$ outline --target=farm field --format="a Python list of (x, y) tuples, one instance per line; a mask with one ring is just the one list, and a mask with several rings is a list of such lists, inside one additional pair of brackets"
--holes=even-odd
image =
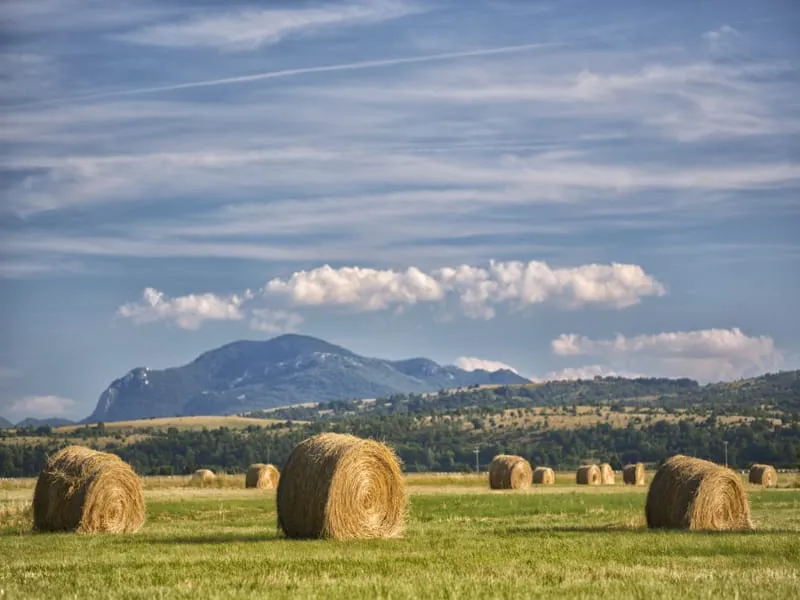
[(188, 488), (185, 478), (145, 478), (148, 521), (137, 535), (29, 534), (29, 504), (35, 479), (7, 480), (0, 488), (0, 596), (8, 598), (97, 597), (122, 598), (286, 598), (309, 597), (343, 598), (542, 597), (792, 597), (800, 586), (800, 489), (765, 490), (748, 485), (756, 532), (713, 534), (646, 530), (643, 515), (646, 487), (632, 488), (621, 485), (590, 488), (571, 484), (571, 474), (563, 473), (553, 487), (535, 487), (527, 491), (489, 492), (484, 476), (419, 474), (408, 476), (410, 501), (407, 531), (404, 539), (349, 542), (284, 540), (277, 534), (274, 492), (242, 489), (236, 476), (229, 476), (225, 488)]
[[(222, 427), (227, 427), (233, 429), (243, 429), (249, 426), (263, 427), (282, 421), (273, 419), (254, 418), (238, 416), (188, 416), (184, 417), (170, 417), (108, 422), (104, 423), (105, 430), (109, 432), (132, 431), (147, 429), (154, 429), (165, 430), (172, 427), (182, 430), (191, 430), (214, 429)], [(65, 425), (53, 428), (55, 433), (64, 434), (70, 434), (84, 425)]]

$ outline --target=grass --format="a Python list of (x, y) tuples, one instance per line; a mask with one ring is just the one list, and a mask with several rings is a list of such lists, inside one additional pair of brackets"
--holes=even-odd
[(277, 535), (274, 492), (226, 488), (195, 489), (181, 483), (171, 488), (165, 480), (146, 486), (148, 522), (135, 536), (80, 536), (69, 534), (32, 534), (28, 532), (30, 487), (19, 485), (0, 494), (0, 598), (89, 597), (126, 598), (269, 598), (324, 597), (329, 598), (594, 597), (625, 598), (660, 597), (792, 597), (800, 586), (800, 490), (748, 488), (757, 532), (751, 533), (705, 534), (646, 530), (642, 516), (646, 489), (617, 486), (602, 489), (573, 486), (536, 487), (527, 492), (489, 492), (481, 478), (442, 478), (438, 487), (430, 483), (435, 477), (409, 476), (410, 498), (408, 529), (405, 539), (361, 542), (289, 541)]

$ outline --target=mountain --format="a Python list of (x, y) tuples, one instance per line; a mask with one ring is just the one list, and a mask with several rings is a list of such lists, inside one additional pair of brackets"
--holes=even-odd
[(8, 428), (12, 428), (14, 426), (12, 422), (9, 421), (1, 416), (0, 417), (0, 429)]
[(520, 384), (528, 380), (508, 370), (490, 372), (482, 370), (466, 371), (454, 366), (443, 366), (426, 358), (392, 361), (360, 356), (346, 349), (313, 337), (289, 334), (264, 341), (237, 341), (205, 353), (187, 365), (163, 370), (136, 368), (113, 382), (101, 395), (95, 410), (84, 422), (125, 420), (143, 418), (194, 415), (222, 415), (308, 402), (377, 397), (401, 393), (420, 393), (479, 384)]
[(16, 428), (33, 427), (50, 426), (55, 427), (74, 424), (74, 422), (68, 419), (58, 418), (45, 418), (39, 419), (30, 417), (21, 421), (16, 424)]

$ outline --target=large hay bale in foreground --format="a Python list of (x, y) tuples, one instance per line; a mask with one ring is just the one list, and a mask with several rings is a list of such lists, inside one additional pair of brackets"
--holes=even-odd
[(279, 480), (279, 471), (274, 465), (270, 464), (257, 463), (250, 466), (247, 472), (245, 482), (246, 488), (273, 489), (277, 488)]
[(489, 484), (491, 489), (526, 489), (530, 487), (532, 480), (532, 470), (529, 462), (520, 456), (512, 455), (496, 455), (492, 461), (489, 468)]
[(116, 455), (97, 451), (78, 446), (69, 446), (58, 452), (49, 459), (40, 474), (35, 489), (32, 508), (34, 531), (73, 531), (81, 533), (129, 533), (137, 531), (145, 521), (145, 506), (141, 481), (131, 467)]
[(204, 486), (212, 484), (216, 478), (214, 472), (208, 469), (198, 469), (192, 476), (190, 484), (195, 485)]
[(277, 493), (278, 526), (288, 537), (350, 539), (399, 537), (404, 532), (407, 502), (405, 483), (398, 457), (384, 444), (343, 434), (323, 433), (304, 440), (295, 447), (282, 470)]
[(597, 465), (584, 465), (579, 467), (576, 474), (576, 483), (580, 485), (600, 485), (602, 482), (602, 477), (600, 469)]
[(648, 527), (699, 530), (750, 530), (752, 526), (747, 495), (740, 476), (731, 470), (708, 461), (680, 455), (676, 455), (666, 461), (656, 473), (648, 491), (645, 511)]
[(604, 485), (615, 485), (615, 473), (611, 465), (607, 463), (600, 464), (601, 482)]
[(760, 464), (754, 464), (751, 468), (749, 474), (749, 483), (761, 485), (767, 487), (775, 487), (777, 484), (777, 473), (774, 467), (770, 465)]
[(533, 473), (533, 484), (540, 484), (549, 485), (555, 483), (555, 474), (552, 468), (546, 467), (537, 467)]
[(644, 464), (640, 462), (626, 465), (623, 469), (623, 480), (626, 485), (645, 485), (645, 471)]

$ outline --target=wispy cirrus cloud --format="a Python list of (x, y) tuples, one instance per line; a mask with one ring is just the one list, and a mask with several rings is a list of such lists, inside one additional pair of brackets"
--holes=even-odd
[(207, 15), (174, 22), (149, 25), (117, 37), (122, 40), (138, 44), (178, 48), (193, 47), (210, 47), (227, 50), (252, 50), (265, 45), (275, 44), (288, 36), (303, 35), (335, 27), (348, 27), (378, 23), (424, 11), (420, 5), (398, 0), (378, 0), (370, 2), (330, 3), (307, 8), (287, 9), (247, 9)]

